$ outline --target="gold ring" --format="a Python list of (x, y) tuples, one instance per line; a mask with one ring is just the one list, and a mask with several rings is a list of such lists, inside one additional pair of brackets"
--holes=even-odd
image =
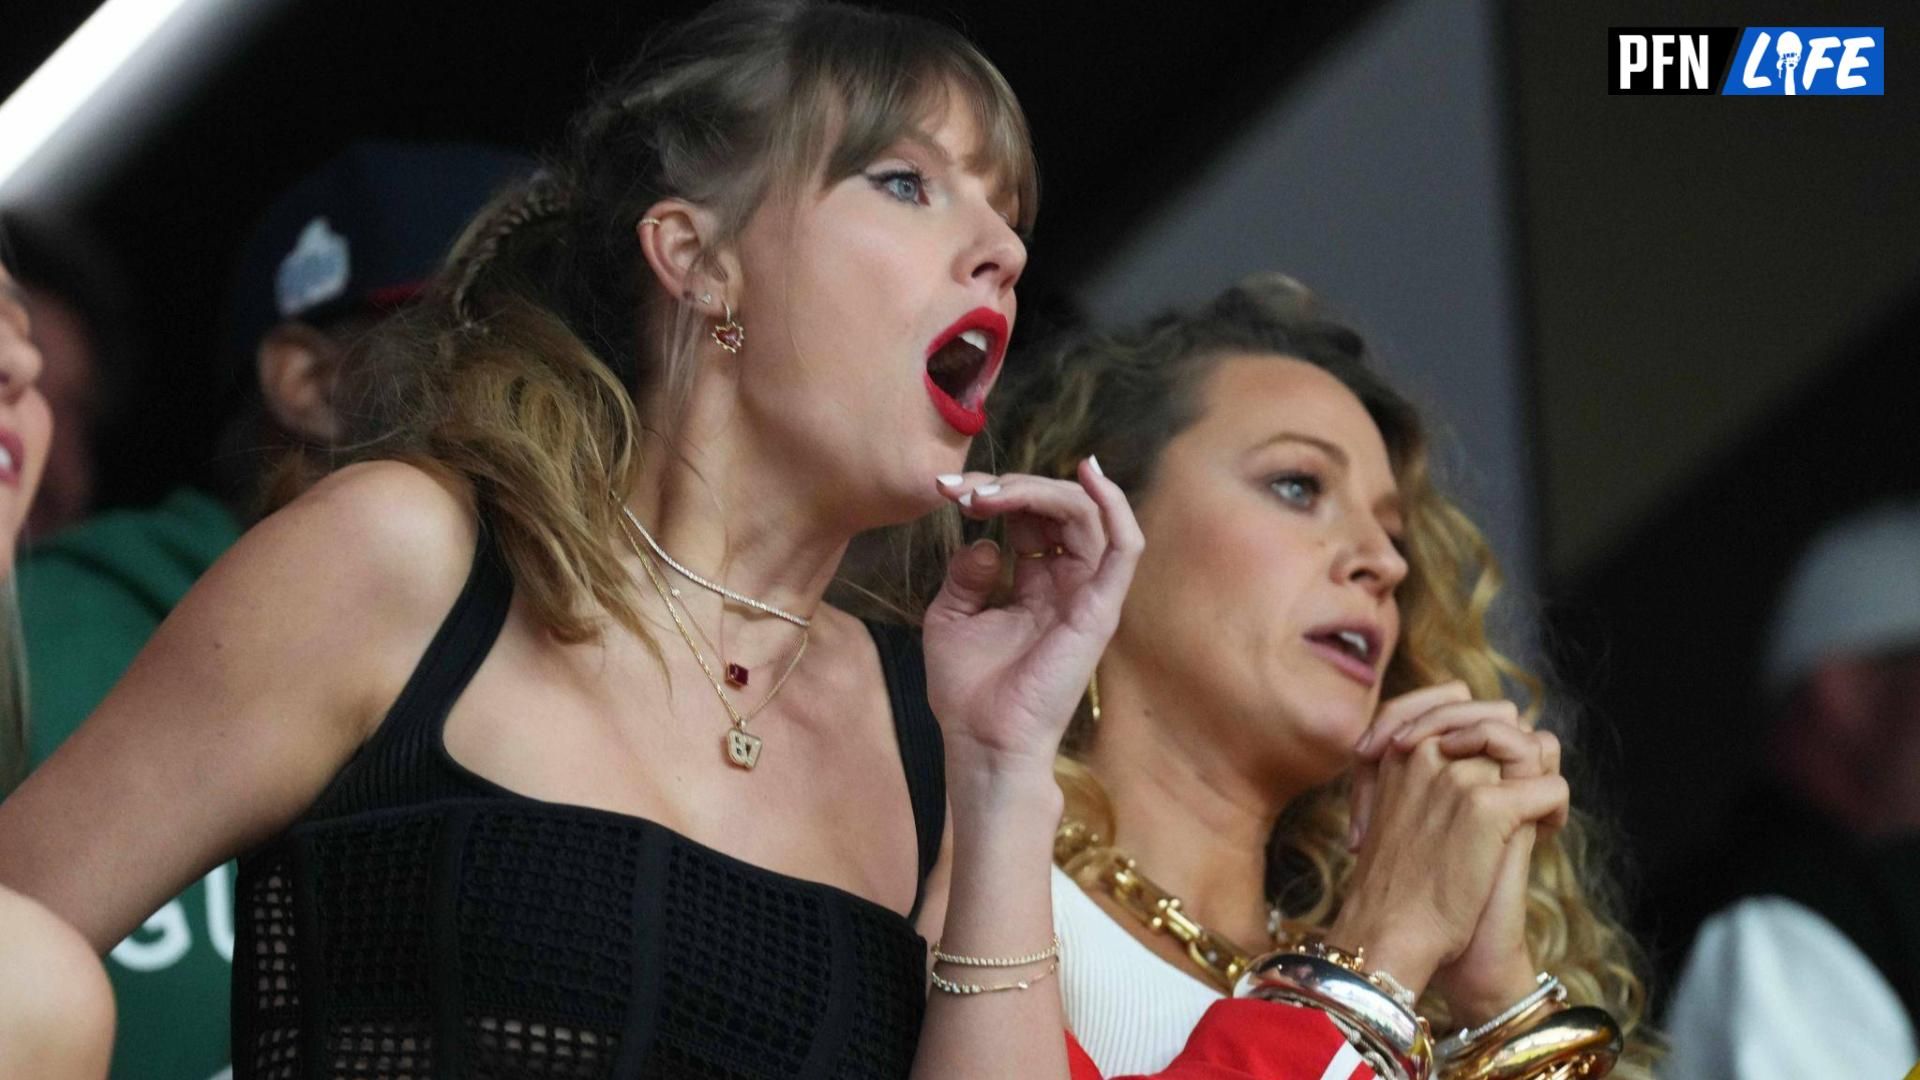
[(1055, 544), (1050, 547), (1035, 551), (1027, 551), (1015, 552), (1017, 557), (1023, 559), (1040, 559), (1058, 556), (1066, 554), (1067, 549), (1062, 544)]

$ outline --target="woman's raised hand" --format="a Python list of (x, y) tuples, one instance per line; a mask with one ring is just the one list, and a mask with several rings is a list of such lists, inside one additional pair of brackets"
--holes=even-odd
[[(1006, 518), (1007, 552), (984, 540), (954, 555), (943, 587), (924, 615), (924, 638), (930, 702), (947, 735), (951, 772), (958, 767), (1049, 776), (1059, 740), (1115, 627), (1144, 541), (1125, 496), (1090, 457), (1079, 465), (1077, 480), (1056, 480), (1021, 474), (940, 477), (939, 489), (973, 519)], [(1014, 559), (1012, 599), (993, 608), (988, 603), (1000, 581), (1001, 559)]]
[(1528, 861), (1537, 826), (1564, 823), (1568, 805), (1568, 787), (1558, 771), (1560, 747), (1550, 734), (1525, 729), (1512, 703), (1474, 701), (1464, 684), (1453, 683), (1408, 693), (1385, 704), (1358, 747), (1351, 840), (1359, 852), (1348, 901), (1328, 935), (1337, 945), (1366, 945), (1372, 961), (1416, 990), (1432, 979), (1465, 1019), (1489, 1005), (1494, 1012), (1533, 988), (1533, 969), (1524, 938), (1524, 907)]

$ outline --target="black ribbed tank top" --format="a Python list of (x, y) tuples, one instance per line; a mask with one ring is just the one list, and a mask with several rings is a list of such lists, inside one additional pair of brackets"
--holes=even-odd
[[(233, 1060), (235, 1080), (508, 1080), (512, 1078), (902, 1078), (909, 1073), (924, 1007), (926, 943), (898, 913), (841, 889), (776, 873), (717, 852), (650, 820), (519, 796), (464, 769), (447, 752), (442, 735), (448, 712), (487, 655), (505, 622), (514, 588), (485, 526), (465, 588), (381, 726), (295, 825), (240, 861), (233, 968)], [(922, 894), (945, 827), (941, 736), (927, 703), (918, 639), (905, 629), (869, 623), (885, 673), (918, 836)]]

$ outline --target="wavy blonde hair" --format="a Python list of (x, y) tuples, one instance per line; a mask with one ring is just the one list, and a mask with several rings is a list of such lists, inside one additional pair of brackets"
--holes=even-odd
[[(1199, 418), (1204, 384), (1221, 359), (1231, 356), (1272, 354), (1311, 363), (1335, 375), (1361, 400), (1384, 438), (1404, 503), (1409, 574), (1396, 593), (1404, 617), (1401, 641), (1382, 683), (1386, 696), (1453, 679), (1464, 679), (1478, 699), (1516, 697), (1530, 725), (1540, 721), (1546, 700), (1542, 681), (1501, 653), (1489, 640), (1486, 619), (1501, 586), (1500, 570), (1479, 529), (1435, 488), (1429, 473), (1427, 437), (1416, 409), (1369, 366), (1361, 335), (1326, 315), (1306, 289), (1284, 275), (1266, 274), (1247, 279), (1198, 311), (1166, 314), (1128, 332), (1077, 335), (1024, 361), (1022, 378), (1003, 395), (995, 437), (1002, 469), (1065, 477), (1088, 454), (1097, 454), (1107, 474), (1135, 499), (1149, 496), (1158, 457), (1168, 441)], [(1645, 960), (1614, 914), (1618, 902), (1605, 873), (1594, 820), (1577, 813), (1563, 830), (1534, 849), (1525, 930), (1533, 957), (1566, 984), (1573, 1002), (1604, 1007), (1620, 1021), (1629, 1043), (1614, 1075), (1631, 1080), (1650, 1080), (1659, 1040), (1642, 1025), (1646, 1007)], [(1345, 844), (1348, 819), (1345, 777), (1304, 794), (1286, 808), (1269, 843), (1268, 893), (1297, 929), (1325, 928), (1333, 921), (1349, 885), (1354, 861)], [(1111, 801), (1080, 757), (1097, 734), (1085, 702), (1068, 730), (1055, 771), (1072, 815), (1106, 838), (1115, 839)], [(1441, 1029), (1451, 1021), (1446, 1002), (1431, 994), (1420, 1007)]]
[[(1017, 199), (1020, 228), (1029, 227), (1038, 204), (1036, 171), (1025, 116), (1001, 75), (959, 32), (917, 17), (806, 0), (728, 0), (662, 33), (573, 120), (566, 141), (533, 178), (493, 199), (460, 238), (434, 290), (368, 337), (351, 360), (337, 404), (348, 418), (349, 438), (331, 463), (396, 458), (460, 480), (474, 495), (533, 616), (563, 642), (593, 639), (608, 616), (651, 644), (637, 614), (637, 586), (619, 562), (618, 493), (637, 480), (647, 434), (674, 448), (676, 419), (694, 382), (706, 326), (696, 307), (663, 294), (643, 259), (635, 235), (641, 217), (661, 198), (679, 197), (712, 211), (718, 224), (703, 263), (733, 242), (767, 199), (794, 199), (858, 173), (896, 141), (917, 132), (949, 106), (970, 108), (983, 140), (975, 163)], [(284, 500), (311, 477), (298, 475), (277, 489)]]

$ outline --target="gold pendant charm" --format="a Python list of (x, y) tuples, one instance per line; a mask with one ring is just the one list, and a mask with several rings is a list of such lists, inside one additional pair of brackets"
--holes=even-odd
[(725, 737), (725, 749), (730, 763), (737, 767), (747, 770), (753, 769), (756, 765), (761, 752), (762, 739), (738, 728), (729, 731)]

